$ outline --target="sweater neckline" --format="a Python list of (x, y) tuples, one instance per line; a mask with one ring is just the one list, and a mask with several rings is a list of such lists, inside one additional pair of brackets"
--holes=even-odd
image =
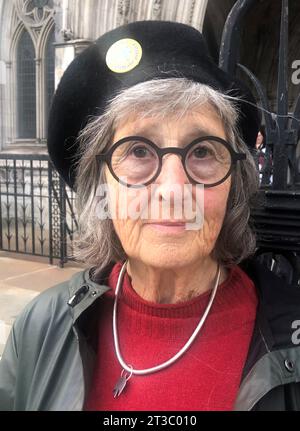
[[(125, 272), (118, 300), (118, 305), (125, 305), (136, 312), (141, 314), (166, 318), (178, 318), (195, 317), (199, 318), (200, 313), (203, 313), (211, 295), (211, 290), (198, 295), (189, 300), (175, 303), (156, 303), (143, 299), (133, 288), (129, 275)], [(232, 294), (237, 295), (236, 290), (237, 285), (243, 284), (243, 277), (242, 270), (237, 266), (229, 268), (229, 273), (225, 281), (219, 284), (215, 299), (210, 313), (212, 313), (217, 306), (221, 306), (228, 305), (232, 300)], [(117, 281), (123, 262), (117, 262), (112, 269), (108, 281), (109, 285), (112, 289), (110, 293), (115, 297), (115, 292)]]

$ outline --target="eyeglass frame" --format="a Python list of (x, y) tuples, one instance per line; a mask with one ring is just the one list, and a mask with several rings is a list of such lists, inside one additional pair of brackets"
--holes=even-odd
[[(163, 148), (159, 147), (149, 139), (141, 136), (129, 136), (120, 139), (105, 153), (96, 154), (96, 159), (98, 163), (103, 162), (107, 163), (109, 169), (112, 175), (118, 182), (127, 187), (131, 188), (139, 188), (150, 185), (160, 174), (162, 169), (162, 159), (165, 154), (172, 153), (180, 156), (182, 165), (189, 180), (192, 184), (202, 184), (204, 188), (209, 188), (214, 187), (224, 182), (231, 174), (238, 160), (246, 160), (246, 154), (242, 153), (236, 152), (227, 141), (219, 137), (211, 136), (205, 136), (196, 138), (189, 144), (183, 148), (177, 147), (167, 147)], [(153, 177), (143, 184), (128, 184), (119, 179), (113, 170), (111, 162), (112, 155), (116, 148), (126, 142), (131, 141), (132, 140), (138, 140), (145, 143), (154, 149), (158, 157), (159, 161), (158, 169)], [(191, 177), (187, 171), (185, 161), (188, 152), (195, 144), (206, 140), (213, 140), (220, 143), (226, 147), (230, 154), (231, 158), (231, 166), (224, 178), (212, 184), (206, 184), (198, 182)]]

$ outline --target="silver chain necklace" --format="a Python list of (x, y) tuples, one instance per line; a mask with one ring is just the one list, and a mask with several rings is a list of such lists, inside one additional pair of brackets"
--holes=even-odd
[(215, 297), (220, 277), (220, 265), (218, 268), (215, 284), (211, 294), (210, 299), (205, 311), (198, 324), (188, 341), (185, 344), (174, 356), (161, 364), (150, 368), (135, 370), (132, 366), (125, 363), (121, 355), (119, 344), (117, 328), (117, 305), (119, 292), (128, 261), (127, 259), (123, 265), (119, 274), (115, 292), (115, 297), (113, 311), (113, 332), (114, 344), (117, 358), (122, 368), (121, 376), (119, 378), (113, 390), (114, 398), (120, 395), (124, 389), (128, 380), (131, 378), (132, 374), (139, 375), (143, 375), (155, 372), (163, 369), (175, 362), (180, 357), (186, 352), (196, 337), (203, 325), (207, 317)]

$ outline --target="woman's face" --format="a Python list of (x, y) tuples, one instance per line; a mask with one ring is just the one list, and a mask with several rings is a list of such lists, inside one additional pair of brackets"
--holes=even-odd
[[(110, 196), (116, 211), (113, 221), (115, 230), (128, 257), (139, 260), (148, 265), (164, 268), (171, 268), (185, 266), (211, 255), (223, 223), (230, 186), (230, 177), (220, 185), (213, 187), (196, 191), (196, 185), (191, 185), (182, 165), (180, 157), (169, 153), (163, 157), (162, 169), (155, 181), (155, 193), (150, 185), (142, 189), (131, 189), (119, 184), (106, 167), (106, 174), (107, 182), (114, 192)], [(113, 143), (127, 136), (142, 136), (151, 140), (159, 147), (184, 147), (200, 136), (209, 135), (226, 139), (224, 128), (222, 122), (215, 111), (209, 106), (205, 105), (196, 111), (190, 111), (179, 120), (171, 117), (161, 120), (150, 117), (139, 119), (129, 118), (118, 126), (113, 139)], [(178, 226), (167, 226), (156, 223), (162, 220), (184, 220), (190, 222), (195, 219), (187, 218), (184, 213), (182, 202), (178, 202), (178, 195), (170, 193), (175, 184), (183, 191), (181, 196), (185, 196), (192, 201), (193, 209), (199, 211), (203, 217), (202, 227), (187, 229), (184, 225)], [(143, 213), (143, 217), (131, 217), (132, 209), (139, 201), (138, 208), (139, 214)], [(170, 206), (169, 216), (165, 218), (162, 208), (165, 203)], [(179, 204), (182, 212), (179, 218), (174, 208)], [(123, 209), (128, 210), (125, 218), (118, 216)], [(154, 218), (151, 209), (153, 204), (157, 211)], [(184, 194), (184, 187), (188, 187), (191, 193)]]

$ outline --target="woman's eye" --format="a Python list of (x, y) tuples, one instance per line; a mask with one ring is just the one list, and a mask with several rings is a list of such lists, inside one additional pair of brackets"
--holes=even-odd
[(199, 147), (194, 150), (194, 154), (196, 158), (204, 158), (212, 155), (212, 153), (208, 148), (204, 147)]
[(148, 149), (142, 146), (135, 146), (131, 151), (131, 153), (133, 153), (135, 157), (140, 158), (146, 157), (148, 154), (149, 153)]

